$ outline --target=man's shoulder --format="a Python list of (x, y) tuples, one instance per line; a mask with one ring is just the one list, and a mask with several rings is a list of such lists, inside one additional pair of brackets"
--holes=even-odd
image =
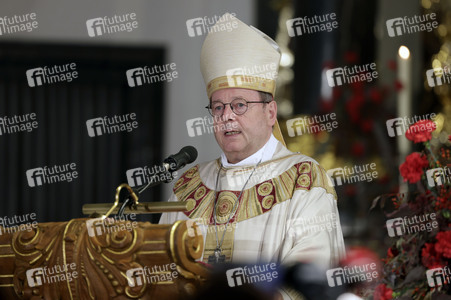
[(273, 162), (278, 162), (276, 163), (281, 164), (282, 163), (287, 165), (287, 167), (291, 167), (296, 165), (298, 166), (304, 163), (307, 163), (315, 166), (315, 170), (317, 166), (321, 169), (322, 169), (318, 162), (314, 159), (308, 156), (298, 152), (293, 152), (289, 150), (284, 146), (280, 143), (276, 149), (276, 151), (272, 159)]
[(285, 169), (287, 173), (291, 173), (295, 184), (295, 190), (310, 190), (314, 188), (322, 188), (332, 195), (336, 198), (336, 194), (332, 183), (329, 178), (325, 169), (314, 159), (298, 152), (293, 152), (282, 146), (272, 160), (280, 166), (284, 165), (283, 169)]
[(198, 186), (203, 184), (201, 178), (206, 176), (204, 175), (210, 173), (216, 168), (218, 168), (219, 164), (218, 158), (214, 160), (200, 163), (192, 167), (183, 173), (180, 177), (176, 182), (173, 188), (173, 191), (179, 199), (184, 198), (182, 196), (184, 190), (194, 188)]

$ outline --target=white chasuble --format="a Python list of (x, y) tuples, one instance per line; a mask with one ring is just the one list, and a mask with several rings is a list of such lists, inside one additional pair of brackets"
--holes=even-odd
[[(281, 144), (277, 143), (270, 160), (262, 160), (259, 164), (221, 167), (221, 159), (197, 165), (184, 173), (174, 186), (174, 192), (169, 201), (188, 201), (189, 212), (164, 213), (160, 220), (160, 224), (171, 224), (178, 220), (196, 219), (203, 234), (205, 247), (202, 261), (208, 262), (208, 257), (212, 254), (218, 243), (227, 261), (237, 263), (257, 263), (274, 262), (282, 264), (288, 264), (296, 262), (308, 262), (313, 263), (324, 269), (336, 266), (345, 253), (343, 237), (338, 214), (336, 193), (324, 169), (312, 159), (304, 155), (291, 152)], [(216, 201), (216, 227), (214, 217), (214, 207)]]

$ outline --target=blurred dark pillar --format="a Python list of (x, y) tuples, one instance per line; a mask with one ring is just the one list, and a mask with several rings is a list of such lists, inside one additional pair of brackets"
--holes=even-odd
[(340, 25), (340, 13), (338, 10), (340, 0), (317, 0), (315, 1), (294, 1), (294, 13), (293, 18), (318, 16), (332, 13), (336, 14), (339, 28), (331, 31), (332, 32), (325, 31), (297, 36), (291, 39), (291, 47), (294, 53), (295, 58), (294, 69), (295, 74), (293, 87), (294, 93), (293, 102), (294, 114), (312, 114), (318, 112), (321, 96), (321, 84), (327, 84), (322, 78), (322, 71), (325, 63), (336, 61), (337, 45), (337, 41)]
[(277, 1), (267, 0), (256, 0), (257, 22), (257, 28), (269, 36), (273, 39), (275, 39), (278, 27), (279, 11), (281, 5), (283, 5), (282, 3), (278, 4), (274, 3)]

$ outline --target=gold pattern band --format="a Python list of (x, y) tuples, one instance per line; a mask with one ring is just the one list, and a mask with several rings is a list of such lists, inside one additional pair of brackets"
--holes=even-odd
[[(337, 198), (334, 188), (329, 182), (327, 174), (323, 168), (312, 162), (308, 161), (298, 163), (289, 168), (281, 174), (273, 178), (255, 185), (254, 187), (244, 190), (239, 205), (237, 212), (232, 218), (231, 222), (240, 222), (252, 218), (270, 211), (273, 206), (292, 198), (293, 194), (296, 190), (309, 190), (315, 187), (322, 188), (335, 199)], [(174, 193), (180, 201), (185, 201), (192, 202), (190, 210), (184, 213), (191, 219), (200, 218), (203, 220), (210, 220), (209, 224), (212, 224), (214, 196), (214, 191), (207, 188), (200, 178), (198, 167), (195, 166), (182, 175), (174, 187)], [(239, 193), (235, 191), (224, 190), (218, 192), (218, 205), (217, 209), (218, 217), (223, 218), (222, 214), (228, 214)], [(221, 172), (223, 176), (226, 176), (227, 169), (223, 168)]]
[(227, 88), (241, 88), (248, 89), (270, 93), (270, 94), (274, 95), (276, 86), (275, 80), (271, 79), (267, 79), (263, 77), (243, 75), (231, 75), (225, 76), (218, 77), (210, 81), (207, 86), (207, 94), (209, 99), (215, 91)]
[[(226, 261), (232, 261), (235, 228), (237, 223), (271, 211), (273, 206), (292, 198), (295, 191), (300, 190), (308, 191), (316, 187), (322, 188), (336, 200), (337, 196), (333, 187), (328, 179), (326, 171), (316, 163), (309, 161), (303, 161), (294, 164), (284, 172), (272, 178), (257, 184), (249, 189), (244, 190), (236, 211), (232, 211), (233, 204), (237, 201), (239, 192), (228, 190), (217, 191), (216, 217), (218, 218), (218, 237), (221, 241), (223, 232), (227, 230), (221, 247), (222, 253), (226, 257)], [(210, 255), (214, 255), (217, 243), (213, 219), (214, 210), (213, 210), (215, 191), (209, 189), (203, 182), (200, 176), (198, 166), (195, 166), (184, 173), (174, 186), (174, 193), (180, 201), (190, 202), (190, 210), (184, 213), (191, 219), (201, 218), (203, 222), (207, 221), (207, 233), (204, 250), (203, 261), (207, 263)], [(220, 168), (221, 176), (226, 176), (227, 168)], [(229, 219), (231, 212), (230, 225), (225, 229), (224, 223)], [(247, 167), (237, 172), (250, 172)], [(278, 159), (266, 163), (277, 163)], [(218, 161), (215, 166), (219, 169)]]

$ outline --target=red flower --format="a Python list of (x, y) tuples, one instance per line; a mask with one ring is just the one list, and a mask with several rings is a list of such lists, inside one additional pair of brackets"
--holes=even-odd
[(446, 231), (444, 232), (439, 232), (436, 236), (437, 241), (435, 245), (435, 251), (443, 255), (443, 257), (447, 258), (451, 258), (451, 231)]
[(385, 300), (392, 299), (392, 296), (393, 290), (389, 288), (384, 284), (381, 284), (377, 286), (374, 292), (373, 297), (374, 300)]
[(428, 120), (421, 120), (413, 125), (407, 130), (405, 134), (406, 138), (416, 143), (424, 142), (428, 141), (432, 138), (431, 133), (433, 131), (437, 128), (435, 122)]
[(404, 179), (404, 181), (408, 181), (410, 183), (415, 183), (420, 180), (423, 173), (423, 168), (429, 165), (427, 157), (417, 152), (414, 152), (407, 156), (405, 161), (399, 168), (401, 174)]
[(448, 140), (449, 141), (451, 142), (451, 135), (449, 135)]
[(395, 255), (394, 256), (393, 251), (391, 247), (387, 250), (387, 257), (389, 258), (393, 258)]
[(425, 243), (425, 247), (422, 249), (421, 258), (422, 264), (429, 269), (437, 268), (441, 268), (445, 266), (446, 265), (443, 261), (441, 257), (440, 253), (436, 252), (435, 249), (434, 244), (430, 243)]

